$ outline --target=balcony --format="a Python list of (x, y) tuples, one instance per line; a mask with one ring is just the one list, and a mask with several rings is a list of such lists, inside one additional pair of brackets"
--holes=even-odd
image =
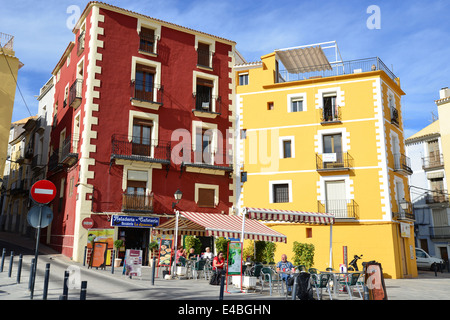
[(316, 170), (320, 172), (323, 171), (345, 171), (350, 170), (353, 166), (353, 158), (347, 153), (326, 153), (322, 154), (316, 154)]
[(215, 117), (221, 114), (221, 98), (222, 97), (203, 93), (199, 93), (195, 92), (193, 93), (194, 105), (196, 107), (192, 110), (197, 116), (201, 116), (210, 115), (210, 117)]
[(32, 159), (31, 165), (31, 169), (34, 171), (37, 171), (41, 169), (46, 165), (42, 163), (42, 155), (40, 154), (36, 154)]
[(394, 154), (394, 171), (402, 173), (403, 174), (410, 175), (414, 172), (411, 169), (411, 165), (410, 158), (402, 154)]
[[(217, 170), (227, 172), (233, 172), (232, 160), (231, 156), (218, 151), (196, 150), (192, 150), (191, 146), (186, 146), (182, 150), (181, 161), (182, 159), (182, 167), (189, 167), (193, 168), (202, 169)], [(211, 172), (206, 170), (205, 173)]]
[(431, 239), (445, 239), (449, 240), (450, 238), (450, 226), (440, 226), (436, 227), (430, 227), (430, 235)]
[(404, 200), (398, 203), (397, 204), (397, 212), (394, 211), (395, 210), (395, 206), (394, 205), (393, 211), (393, 217), (398, 220), (401, 221), (414, 221), (415, 219), (413, 211), (413, 206), (411, 202)]
[(76, 79), (72, 85), (71, 85), (69, 93), (69, 106), (74, 108), (75, 109), (81, 104), (82, 98), (82, 87), (83, 79)]
[(156, 35), (152, 34), (148, 34), (141, 32), (140, 33), (140, 40), (139, 51), (142, 51), (142, 53), (153, 55), (157, 55), (158, 54), (157, 49), (157, 43), (159, 39), (160, 38)]
[(436, 191), (429, 192), (426, 194), (426, 198), (425, 199), (427, 204), (439, 204), (447, 206), (449, 205), (449, 198), (448, 191), (446, 190), (434, 190)]
[(41, 134), (45, 131), (47, 123), (46, 122), (46, 118), (44, 117), (39, 117), (36, 121), (36, 132), (40, 134)]
[(358, 219), (358, 215), (357, 213), (358, 209), (358, 205), (356, 203), (353, 199), (345, 199), (341, 200), (322, 200), (318, 201), (318, 213), (330, 213), (334, 215), (336, 219)]
[(303, 80), (310, 79), (314, 79), (332, 77), (343, 75), (357, 74), (362, 73), (376, 71), (384, 71), (388, 77), (395, 81), (396, 77), (394, 73), (385, 65), (381, 59), (377, 57), (370, 58), (347, 61), (330, 63), (330, 65), (323, 65), (313, 66), (317, 69), (323, 69), (320, 71), (311, 71), (311, 66), (296, 69), (290, 72), (286, 70), (279, 70), (277, 80), (278, 83)]
[(54, 172), (59, 171), (63, 167), (61, 163), (59, 161), (59, 149), (55, 149), (57, 150), (54, 150), (53, 154), (50, 155), (48, 163), (48, 171), (52, 171)]
[(62, 164), (70, 167), (74, 165), (78, 160), (78, 137), (72, 136), (74, 137), (69, 137), (64, 140), (63, 145), (61, 151), (60, 158), (59, 162)]
[(144, 83), (143, 81), (135, 79), (131, 81), (131, 99), (132, 105), (139, 107), (144, 107), (157, 110), (163, 105), (163, 88), (160, 84), (148, 83)]
[(329, 124), (337, 123), (341, 123), (342, 119), (340, 106), (337, 105), (333, 107), (324, 107), (321, 114), (321, 123), (322, 125)]
[(123, 193), (122, 198), (122, 211), (124, 212), (145, 213), (149, 213), (153, 212), (153, 199), (154, 201), (153, 193), (147, 195), (143, 194), (133, 194)]
[(436, 155), (427, 157), (423, 157), (422, 160), (422, 168), (425, 170), (441, 169), (444, 165), (444, 163), (443, 154), (438, 154)]
[(140, 143), (132, 142), (140, 139), (135, 139), (126, 135), (118, 135), (116, 134), (112, 136), (112, 150), (111, 159), (119, 159), (152, 163), (170, 164), (171, 150), (171, 146), (170, 142), (167, 142), (155, 140), (150, 140), (146, 143)]

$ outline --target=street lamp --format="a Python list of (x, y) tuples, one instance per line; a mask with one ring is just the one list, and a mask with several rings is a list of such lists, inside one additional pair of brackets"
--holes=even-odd
[(174, 199), (175, 197), (176, 202), (173, 202), (172, 205), (172, 209), (174, 209), (177, 204), (178, 204), (181, 199), (183, 194), (182, 193), (178, 188), (177, 190), (174, 194)]

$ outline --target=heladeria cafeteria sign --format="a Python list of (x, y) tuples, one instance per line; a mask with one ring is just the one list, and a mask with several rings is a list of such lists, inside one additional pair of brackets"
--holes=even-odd
[(113, 215), (111, 221), (111, 226), (118, 227), (124, 227), (145, 228), (151, 228), (159, 225), (159, 218), (155, 217), (132, 216)]

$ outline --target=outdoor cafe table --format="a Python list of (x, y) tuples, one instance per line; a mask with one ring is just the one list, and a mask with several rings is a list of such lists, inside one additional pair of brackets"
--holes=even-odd
[(333, 297), (336, 297), (336, 294), (339, 293), (340, 288), (339, 288), (341, 285), (341, 280), (342, 280), (351, 276), (351, 274), (356, 273), (357, 273), (361, 274), (362, 273), (357, 271), (355, 272), (344, 272), (324, 271), (320, 271), (320, 273), (327, 274), (331, 274), (333, 278)]

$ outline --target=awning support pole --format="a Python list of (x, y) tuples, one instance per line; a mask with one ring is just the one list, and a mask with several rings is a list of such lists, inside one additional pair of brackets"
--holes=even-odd
[(331, 221), (330, 226), (330, 236), (329, 253), (329, 267), (332, 268), (332, 228), (333, 224)]
[(242, 217), (242, 225), (241, 240), (243, 246), (244, 240), (245, 224), (247, 210), (245, 207), (241, 213)]
[(176, 219), (175, 222), (175, 231), (174, 235), (175, 239), (174, 242), (175, 244), (173, 249), (175, 252), (173, 265), (173, 269), (172, 276), (175, 276), (176, 272), (176, 261), (178, 246), (178, 227), (179, 215), (179, 211), (177, 210), (175, 210)]

